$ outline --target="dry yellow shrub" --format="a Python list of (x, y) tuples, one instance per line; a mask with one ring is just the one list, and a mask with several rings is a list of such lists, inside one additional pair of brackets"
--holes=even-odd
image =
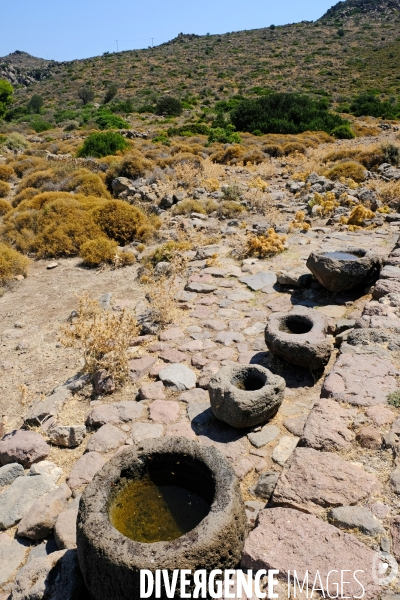
[(8, 182), (15, 174), (14, 170), (8, 165), (4, 164), (0, 164), (0, 181), (3, 181)]
[(14, 170), (18, 177), (22, 177), (30, 171), (36, 170), (37, 171), (41, 171), (47, 168), (48, 164), (45, 159), (37, 157), (28, 157), (24, 155), (18, 158), (20, 160), (10, 163), (10, 165)]
[(0, 182), (0, 198), (3, 198), (9, 195), (11, 189), (9, 184), (7, 182), (1, 181)]
[(39, 257), (70, 256), (77, 255), (81, 246), (88, 241), (107, 236), (121, 245), (136, 239), (144, 240), (151, 236), (160, 224), (158, 217), (152, 216), (148, 217), (139, 209), (119, 200), (112, 201), (80, 194), (72, 195), (65, 192), (46, 192), (37, 195), (30, 200), (23, 200), (18, 207), (4, 215), (3, 236), (5, 240), (15, 245), (17, 249), (25, 253), (34, 252)]
[(63, 187), (63, 190), (68, 191), (75, 191), (76, 193), (103, 198), (111, 199), (111, 195), (108, 191), (106, 186), (100, 175), (92, 172), (86, 169), (79, 169), (70, 177)]
[(247, 240), (247, 256), (255, 256), (262, 258), (284, 251), (285, 249), (286, 236), (281, 236), (277, 234), (273, 228), (269, 228), (267, 236), (262, 235), (249, 237), (251, 238)]
[(305, 213), (302, 211), (298, 211), (295, 216), (295, 219), (291, 222), (289, 226), (289, 230), (295, 229), (299, 229), (302, 231), (308, 231), (310, 228), (310, 224), (306, 222), (305, 221)]
[(154, 216), (147, 216), (138, 208), (120, 200), (111, 200), (93, 211), (93, 218), (95, 222), (108, 237), (117, 241), (120, 245), (124, 245), (135, 240), (145, 240), (151, 237), (156, 229), (161, 226), (161, 222), (159, 218)]
[(234, 164), (238, 162), (238, 160), (243, 160), (245, 149), (239, 144), (230, 146), (226, 149), (221, 145), (220, 149), (215, 152), (210, 158), (212, 162), (223, 164)]
[(0, 283), (3, 284), (13, 279), (18, 275), (22, 275), (26, 277), (30, 260), (5, 243), (0, 242)]
[(6, 200), (2, 199), (0, 199), (0, 216), (2, 216), (4, 215), (12, 209), (12, 205)]
[(372, 219), (375, 217), (375, 213), (364, 206), (364, 205), (360, 204), (354, 207), (349, 217), (341, 217), (340, 221), (342, 224), (346, 224), (350, 226), (349, 229), (354, 230), (363, 226), (364, 221)]
[(29, 200), (31, 199), (40, 192), (35, 188), (34, 188), (28, 187), (30, 188), (26, 188), (20, 192), (13, 198), (12, 203), (13, 207), (15, 207), (19, 205), (23, 200)]
[(364, 167), (360, 164), (354, 161), (347, 161), (336, 165), (331, 169), (327, 171), (326, 176), (330, 179), (335, 180), (339, 180), (343, 177), (347, 179), (351, 178), (356, 182), (361, 182), (365, 180), (366, 176), (366, 172)]
[(313, 199), (310, 204), (311, 207), (317, 205), (318, 207), (317, 212), (321, 215), (326, 215), (330, 214), (341, 205), (337, 201), (333, 192), (328, 192), (323, 195), (316, 193)]
[(220, 188), (220, 183), (218, 179), (216, 178), (208, 178), (203, 181), (203, 184), (206, 189), (210, 192), (214, 192), (219, 190)]
[(269, 185), (266, 181), (265, 181), (259, 176), (257, 176), (249, 181), (249, 184), (248, 184), (250, 188), (255, 188), (259, 190), (264, 192), (268, 189)]
[(289, 142), (283, 146), (283, 151), (285, 155), (288, 155), (296, 153), (304, 154), (306, 152), (306, 148), (303, 144), (296, 142)]
[(70, 324), (61, 328), (60, 337), (61, 343), (67, 347), (77, 348), (81, 350), (85, 361), (84, 370), (89, 373), (93, 374), (99, 370), (104, 369), (112, 376), (117, 387), (121, 386), (126, 380), (128, 376), (129, 350), (133, 340), (138, 334), (138, 326), (135, 317), (126, 310), (119, 312), (101, 310), (98, 302), (86, 294), (79, 298), (78, 315)]
[(48, 168), (40, 171), (35, 171), (25, 176), (21, 181), (18, 187), (18, 192), (20, 192), (26, 188), (32, 188), (41, 189), (43, 185), (47, 183), (54, 182), (55, 174), (53, 170)]
[(116, 267), (120, 267), (135, 263), (135, 255), (131, 252), (122, 252), (119, 250), (116, 242), (106, 237), (101, 237), (85, 242), (80, 249), (80, 256), (82, 257), (84, 264), (90, 267), (96, 267), (103, 264), (111, 264)]

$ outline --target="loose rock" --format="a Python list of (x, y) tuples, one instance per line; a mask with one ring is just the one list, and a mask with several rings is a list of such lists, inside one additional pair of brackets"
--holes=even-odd
[(25, 468), (29, 467), (34, 463), (44, 459), (48, 456), (50, 449), (41, 435), (33, 431), (27, 431), (19, 429), (5, 436), (0, 443), (0, 464), (3, 465), (11, 463), (19, 463)]

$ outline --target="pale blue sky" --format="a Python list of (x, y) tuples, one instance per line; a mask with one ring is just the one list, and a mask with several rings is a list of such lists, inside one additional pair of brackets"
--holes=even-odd
[(174, 37), (179, 33), (213, 34), (297, 22), (303, 20), (316, 20), (331, 6), (335, 4), (335, 0), (249, 0), (245, 2), (238, 0), (157, 0), (137, 2), (130, 0), (113, 0), (109, 2), (90, 0), (14, 0), (4, 3), (1, 9), (2, 23), (0, 41), (0, 57), (16, 50), (23, 50), (35, 56), (61, 61), (94, 56), (107, 51), (116, 51), (118, 42), (119, 50), (146, 48), (153, 42), (157, 45)]

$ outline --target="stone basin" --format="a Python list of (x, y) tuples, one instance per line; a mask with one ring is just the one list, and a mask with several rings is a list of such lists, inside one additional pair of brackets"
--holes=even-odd
[(348, 247), (337, 250), (334, 249), (323, 252), (316, 251), (311, 253), (306, 263), (308, 268), (323, 287), (332, 292), (339, 292), (351, 289), (360, 285), (364, 285), (375, 282), (378, 278), (382, 264), (382, 260), (379, 255), (365, 249)]
[(289, 363), (295, 365), (313, 370), (323, 369), (329, 361), (333, 347), (331, 342), (327, 336), (327, 330), (328, 324), (325, 318), (315, 310), (297, 306), (289, 313), (275, 313), (270, 316), (265, 331), (265, 340), (269, 350)]
[(220, 420), (234, 427), (245, 428), (261, 424), (272, 418), (277, 412), (283, 401), (286, 384), (284, 379), (259, 365), (233, 365), (223, 367), (218, 373), (211, 378), (208, 387), (212, 412)]
[[(246, 517), (238, 479), (226, 458), (215, 447), (206, 447), (185, 438), (166, 437), (162, 439), (149, 439), (136, 446), (128, 448), (112, 459), (98, 472), (81, 497), (77, 522), (77, 544), (80, 567), (87, 587), (95, 600), (134, 600), (140, 598), (140, 570), (145, 569), (153, 572), (159, 569), (187, 569), (191, 570), (236, 569), (240, 561), (246, 530)], [(111, 521), (113, 508), (126, 486), (150, 476), (159, 485), (161, 476), (163, 485), (180, 487), (202, 498), (208, 507), (208, 514), (191, 530), (172, 540), (147, 543), (136, 541), (118, 531)]]

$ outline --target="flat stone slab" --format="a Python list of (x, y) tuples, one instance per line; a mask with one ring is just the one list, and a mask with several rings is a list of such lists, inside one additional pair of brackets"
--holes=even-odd
[(269, 288), (266, 291), (269, 293), (274, 292), (273, 287), (277, 282), (277, 278), (275, 272), (261, 271), (256, 274), (242, 277), (239, 278), (239, 281), (246, 284), (248, 287), (254, 291), (257, 291), (265, 288)]
[(18, 477), (0, 496), (0, 529), (7, 529), (19, 522), (30, 509), (36, 500), (48, 492), (56, 488), (54, 481), (48, 475), (39, 475), (35, 476)]
[(252, 300), (254, 297), (252, 293), (245, 290), (238, 290), (240, 291), (232, 292), (228, 294), (227, 299), (233, 302), (246, 302)]
[(286, 429), (295, 436), (301, 438), (304, 430), (305, 423), (307, 419), (307, 415), (299, 415), (301, 416), (290, 418), (284, 419), (283, 424)]
[(159, 377), (163, 382), (165, 386), (178, 391), (182, 391), (194, 388), (196, 384), (197, 377), (195, 372), (185, 365), (179, 364), (172, 364), (159, 372)]
[(174, 341), (185, 337), (184, 333), (181, 329), (177, 328), (170, 328), (163, 331), (159, 334), (159, 340), (162, 341)]
[(42, 436), (37, 432), (19, 429), (12, 432), (4, 437), (0, 444), (0, 465), (12, 463), (18, 463), (26, 468), (39, 461), (47, 457), (50, 451), (49, 447)]
[[(340, 587), (341, 572), (351, 569), (352, 573), (358, 570), (357, 577), (365, 589), (364, 595), (361, 587), (349, 573), (345, 581), (351, 581), (343, 587), (343, 597), (361, 597), (365, 600), (378, 600), (381, 588), (372, 581), (374, 552), (355, 537), (339, 530), (335, 527), (311, 515), (287, 508), (273, 508), (260, 511), (257, 526), (249, 535), (245, 543), (242, 559), (241, 567), (245, 569), (275, 569), (279, 571), (279, 577), (287, 580), (288, 573), (296, 571), (300, 580), (309, 572), (310, 589), (319, 573), (320, 577), (317, 581), (316, 587), (320, 588), (319, 581), (323, 584), (326, 598), (328, 591), (332, 597), (337, 597), (337, 591)], [(328, 572), (330, 574), (327, 588)], [(332, 569), (339, 571), (331, 573)]]
[(24, 420), (27, 423), (35, 425), (41, 425), (43, 422), (52, 417), (56, 417), (63, 407), (64, 405), (71, 395), (71, 392), (65, 387), (60, 387), (42, 401), (37, 402), (34, 406), (30, 408)]
[(311, 411), (305, 423), (301, 441), (303, 445), (319, 450), (328, 451), (339, 450), (350, 446), (355, 437), (354, 433), (348, 428), (356, 415), (356, 409), (344, 409), (335, 400), (325, 399), (317, 402)]
[(126, 402), (107, 404), (100, 404), (94, 407), (86, 419), (86, 424), (90, 427), (99, 427), (106, 424), (121, 425), (141, 418), (145, 410), (143, 404), (135, 401), (124, 401)]
[(52, 478), (56, 484), (61, 477), (63, 470), (54, 463), (50, 461), (45, 460), (34, 464), (30, 467), (29, 475), (47, 475)]
[(341, 354), (324, 382), (321, 394), (322, 398), (333, 398), (357, 406), (371, 406), (379, 404), (387, 404), (387, 394), (397, 389), (396, 378), (400, 373), (388, 360), (372, 354), (368, 355), (368, 360), (362, 355)]
[(348, 309), (344, 306), (334, 305), (328, 305), (324, 306), (319, 306), (314, 309), (321, 313), (325, 316), (329, 318), (338, 319), (342, 319), (345, 315)]
[(372, 513), (371, 511), (364, 507), (356, 506), (343, 506), (332, 509), (329, 516), (333, 524), (340, 527), (350, 529), (356, 528), (363, 532), (364, 534), (372, 536), (386, 532), (382, 525)]
[(69, 487), (73, 490), (77, 489), (85, 485), (91, 481), (96, 473), (104, 466), (105, 462), (104, 458), (97, 452), (88, 452), (81, 457), (74, 465), (67, 480)]
[(195, 388), (184, 392), (178, 396), (178, 400), (189, 403), (193, 402), (204, 401), (208, 400), (209, 396), (208, 391), (201, 388)]
[(153, 383), (142, 386), (139, 390), (139, 395), (141, 399), (146, 400), (161, 400), (165, 399), (165, 388), (161, 380)]
[(25, 560), (26, 555), (28, 551), (28, 544), (15, 538), (12, 538), (3, 532), (0, 536), (0, 585), (5, 584), (18, 569)]
[(111, 424), (106, 424), (101, 427), (90, 439), (87, 446), (87, 450), (90, 452), (95, 452), (106, 453), (114, 450), (126, 442), (127, 435), (118, 428)]
[(368, 497), (381, 488), (380, 483), (374, 475), (346, 461), (337, 455), (329, 452), (320, 452), (310, 448), (296, 448), (292, 455), (290, 462), (285, 466), (274, 492), (273, 500), (275, 504), (286, 506), (314, 514), (320, 514), (324, 508), (355, 504)]
[(278, 445), (274, 449), (272, 456), (273, 461), (282, 466), (283, 466), (290, 457), (297, 445), (299, 440), (297, 437), (283, 436), (279, 441)]
[(164, 429), (162, 424), (144, 423), (134, 423), (132, 427), (132, 438), (133, 442), (137, 444), (148, 438), (157, 438), (162, 436)]
[(22, 465), (15, 463), (11, 463), (0, 467), (0, 489), (5, 486), (10, 484), (17, 478), (25, 475)]
[(274, 425), (265, 425), (261, 430), (261, 431), (249, 433), (247, 437), (253, 446), (260, 448), (264, 446), (272, 441), (277, 438), (280, 433), (280, 431), (278, 427)]
[(136, 359), (132, 359), (129, 363), (129, 376), (132, 382), (135, 382), (143, 376), (150, 371), (151, 367), (155, 364), (156, 358), (152, 356), (148, 355), (149, 356), (144, 356)]
[(176, 421), (179, 415), (180, 410), (179, 403), (175, 401), (156, 400), (150, 404), (149, 409), (149, 413), (151, 420), (157, 422), (167, 424), (172, 423)]
[(213, 285), (205, 283), (190, 282), (185, 286), (185, 290), (190, 292), (203, 293), (211, 293), (217, 290), (217, 287)]

